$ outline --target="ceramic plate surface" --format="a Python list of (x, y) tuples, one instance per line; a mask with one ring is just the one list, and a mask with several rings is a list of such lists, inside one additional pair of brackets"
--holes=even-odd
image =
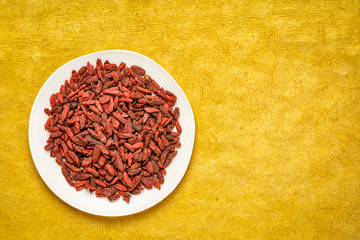
[[(89, 54), (75, 59), (62, 66), (53, 73), (47, 80), (39, 92), (34, 102), (30, 116), (29, 125), (29, 143), (32, 156), (35, 165), (41, 177), (52, 192), (65, 202), (73, 207), (85, 212), (97, 215), (106, 216), (122, 216), (137, 213), (155, 205), (168, 196), (176, 187), (184, 176), (190, 161), (193, 148), (195, 133), (195, 125), (194, 116), (190, 104), (183, 91), (169, 73), (154, 61), (147, 57), (138, 53), (122, 50), (112, 50)], [(61, 168), (44, 148), (45, 144), (50, 134), (43, 128), (48, 116), (44, 112), (44, 108), (50, 108), (49, 98), (52, 94), (58, 92), (65, 80), (70, 78), (72, 70), (78, 70), (88, 62), (88, 61), (94, 65), (99, 57), (103, 61), (108, 60), (112, 63), (126, 62), (127, 66), (137, 65), (145, 69), (147, 74), (157, 81), (159, 85), (172, 92), (177, 96), (177, 101), (175, 107), (180, 107), (180, 116), (179, 121), (182, 127), (182, 133), (180, 137), (181, 147), (177, 149), (178, 153), (171, 163), (166, 169), (165, 183), (161, 186), (161, 190), (154, 188), (150, 190), (143, 190), (141, 194), (132, 196), (129, 205), (121, 199), (111, 202), (106, 198), (99, 198), (87, 190), (77, 191), (67, 183), (61, 172)]]

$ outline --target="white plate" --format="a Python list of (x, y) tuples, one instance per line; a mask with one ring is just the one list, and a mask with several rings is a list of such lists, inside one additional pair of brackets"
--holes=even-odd
[[(181, 88), (170, 75), (170, 74), (154, 61), (147, 57), (138, 53), (122, 50), (110, 50), (89, 54), (75, 59), (67, 63), (55, 71), (47, 80), (39, 92), (34, 102), (30, 116), (29, 125), (29, 144), (34, 163), (40, 175), (48, 187), (60, 198), (65, 202), (73, 207), (88, 213), (104, 216), (122, 216), (137, 213), (153, 206), (161, 201), (169, 195), (176, 187), (184, 176), (191, 158), (193, 148), (195, 132), (195, 125), (194, 116), (189, 102)], [(43, 129), (48, 116), (44, 112), (44, 108), (50, 108), (49, 101), (51, 94), (58, 92), (65, 80), (70, 78), (72, 70), (77, 70), (86, 65), (87, 61), (95, 65), (98, 58), (103, 61), (108, 60), (112, 63), (118, 64), (123, 61), (129, 66), (133, 65), (137, 65), (145, 69), (147, 74), (157, 81), (165, 89), (171, 91), (177, 96), (176, 106), (180, 108), (180, 116), (179, 121), (183, 129), (180, 139), (182, 146), (178, 149), (178, 153), (171, 163), (166, 169), (165, 183), (161, 186), (161, 190), (155, 189), (141, 191), (141, 194), (132, 196), (129, 205), (121, 199), (111, 202), (106, 198), (99, 198), (92, 194), (87, 190), (77, 191), (67, 183), (61, 172), (61, 168), (55, 161), (55, 159), (50, 157), (50, 152), (44, 150), (49, 133)]]

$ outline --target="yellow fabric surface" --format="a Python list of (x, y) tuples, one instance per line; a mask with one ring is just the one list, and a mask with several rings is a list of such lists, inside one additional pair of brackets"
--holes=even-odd
[[(0, 239), (360, 239), (360, 66), (359, 1), (289, 1), (281, 0), (259, 1), (120, 1), (11, 1), (0, 1), (0, 77)], [(60, 66), (77, 57), (90, 53), (109, 49), (124, 49), (139, 52), (155, 60), (169, 72), (184, 90), (193, 108), (196, 122), (196, 136), (193, 154), (187, 173), (175, 191), (161, 203), (146, 211), (126, 217), (108, 218), (86, 214), (67, 205), (49, 190), (38, 174), (32, 160), (28, 144), (28, 119), (33, 102), (44, 81)]]

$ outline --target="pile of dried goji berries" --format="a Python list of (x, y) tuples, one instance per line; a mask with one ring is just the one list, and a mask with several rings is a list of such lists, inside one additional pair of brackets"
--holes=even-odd
[[(67, 182), (78, 190), (85, 188), (95, 192), (97, 197), (107, 197), (111, 201), (123, 197), (124, 201), (129, 202), (132, 194), (138, 194), (144, 189), (150, 189), (154, 186), (159, 189), (164, 182), (165, 169), (177, 154), (176, 147), (180, 147), (179, 136), (182, 130), (178, 121), (179, 115), (179, 109), (173, 107), (177, 99), (173, 93), (162, 88), (140, 67), (136, 66), (127, 67), (125, 63), (115, 64), (98, 59), (95, 67), (89, 63), (78, 71), (73, 70), (70, 80), (66, 80), (58, 93), (52, 95), (50, 99), (51, 109), (46, 108), (45, 112), (49, 117), (44, 128), (51, 133), (44, 149), (50, 150), (50, 155), (56, 158), (56, 162), (61, 166), (62, 172)], [(173, 131), (174, 127), (178, 131)]]

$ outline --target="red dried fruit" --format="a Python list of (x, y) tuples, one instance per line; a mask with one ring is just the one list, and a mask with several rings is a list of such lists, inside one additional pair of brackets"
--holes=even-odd
[(99, 175), (98, 170), (97, 172), (94, 168), (88, 167), (87, 167), (84, 169), (95, 177), (99, 177)]
[(93, 65), (91, 65), (88, 61), (87, 63), (87, 70), (89, 74), (89, 75), (93, 75), (94, 71), (94, 69)]
[(116, 184), (115, 187), (117, 189), (120, 191), (124, 191), (123, 192), (127, 191), (127, 189), (124, 185), (120, 184)]
[(55, 147), (54, 143), (48, 143), (45, 147), (44, 146), (45, 150), (50, 150)]
[(111, 176), (115, 176), (117, 173), (113, 166), (110, 164), (106, 164), (104, 167), (104, 168)]
[(56, 95), (57, 98), (60, 103), (63, 103), (64, 101), (62, 96), (60, 92), (59, 91)]
[(128, 203), (130, 202), (130, 198), (128, 197), (123, 197), (123, 200)]
[(142, 68), (138, 66), (134, 65), (129, 68), (136, 74), (142, 76), (145, 74), (145, 70)]
[(61, 116), (60, 120), (63, 121), (66, 119), (68, 111), (69, 111), (70, 107), (70, 105), (68, 104), (66, 104), (61, 114)]
[(106, 183), (100, 180), (96, 179), (94, 179), (94, 182), (100, 186), (105, 187), (107, 187)]
[(154, 182), (153, 178), (149, 177), (143, 177), (142, 176), (141, 181), (145, 186), (150, 187), (150, 188), (154, 186)]
[(131, 180), (128, 176), (127, 172), (125, 171), (124, 171), (122, 176), (122, 180), (125, 185), (130, 188), (134, 187), (133, 186), (133, 184)]
[(178, 120), (176, 120), (176, 128), (179, 133), (183, 132), (182, 131), (182, 129)]
[(86, 181), (75, 181), (73, 185), (76, 189), (77, 188), (81, 186), (85, 185)]
[(52, 94), (50, 98), (50, 104), (53, 109), (54, 104), (55, 106), (56, 100), (56, 94)]
[(92, 176), (89, 174), (77, 173), (79, 174), (74, 175), (73, 180), (78, 181), (84, 180), (89, 178)]
[(154, 171), (152, 163), (149, 161), (148, 161), (146, 165), (146, 169), (149, 173), (153, 174), (151, 173), (154, 173)]
[(119, 196), (121, 195), (115, 194), (113, 195), (108, 197), (109, 201), (113, 201), (121, 197)]
[[(165, 169), (176, 155), (175, 147), (181, 147), (179, 135), (182, 131), (179, 120), (179, 108), (173, 108), (177, 98), (172, 92), (165, 90), (140, 67), (134, 65), (129, 68), (124, 62), (118, 66), (108, 61), (103, 62), (98, 58), (95, 69), (89, 62), (77, 71), (72, 71), (71, 76), (60, 88), (59, 92), (51, 95), (50, 100), (51, 109), (47, 108), (43, 111), (49, 116), (45, 124), (45, 129), (50, 132), (45, 148), (62, 168), (62, 172), (67, 182), (78, 190), (85, 188), (96, 192), (96, 197), (108, 197), (109, 201), (113, 201), (121, 197), (129, 203), (131, 195), (139, 194), (144, 188), (149, 189), (154, 186), (159, 189), (164, 182)], [(178, 132), (171, 132), (175, 127)]]
[(119, 88), (115, 87), (113, 88), (105, 89), (103, 92), (103, 94), (107, 94), (117, 96), (121, 96), (122, 94), (122, 92), (117, 89)]
[(160, 190), (161, 186), (160, 181), (159, 183), (159, 179), (157, 175), (154, 175), (153, 177), (154, 181), (154, 185), (156, 188)]
[(156, 108), (146, 107), (144, 109), (145, 112), (150, 113), (154, 113), (159, 112), (159, 109)]

